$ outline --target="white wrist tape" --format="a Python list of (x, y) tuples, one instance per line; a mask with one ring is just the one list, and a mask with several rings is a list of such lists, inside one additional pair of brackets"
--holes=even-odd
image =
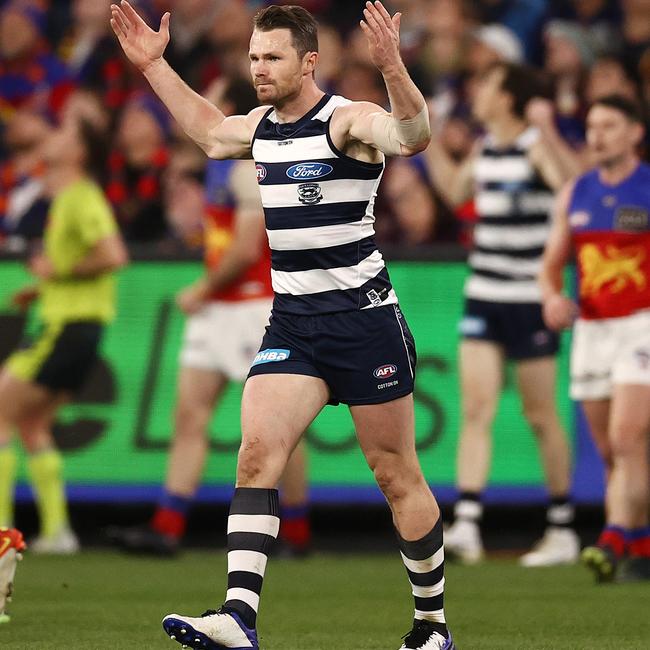
[(419, 145), (430, 137), (430, 129), (428, 111), (426, 106), (413, 118), (398, 120), (389, 114), (374, 114), (371, 128), (373, 140), (382, 152), (389, 155), (401, 155), (401, 145), (411, 148)]

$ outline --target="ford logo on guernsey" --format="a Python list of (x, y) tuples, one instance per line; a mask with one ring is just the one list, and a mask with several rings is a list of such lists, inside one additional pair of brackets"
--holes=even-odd
[(396, 374), (397, 370), (397, 366), (393, 364), (387, 364), (379, 367), (374, 370), (373, 375), (378, 379), (385, 379), (391, 377)]
[(265, 363), (285, 361), (290, 355), (290, 350), (284, 349), (266, 349), (257, 353), (252, 365), (254, 366)]
[(304, 162), (293, 165), (286, 170), (286, 175), (290, 178), (298, 180), (313, 179), (323, 178), (333, 172), (333, 167), (329, 164), (317, 162)]

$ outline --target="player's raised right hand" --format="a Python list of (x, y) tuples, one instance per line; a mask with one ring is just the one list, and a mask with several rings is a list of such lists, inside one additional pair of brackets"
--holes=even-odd
[(150, 28), (141, 17), (126, 0), (122, 0), (119, 6), (115, 4), (111, 4), (111, 16), (110, 23), (128, 59), (142, 71), (145, 71), (148, 66), (162, 58), (165, 49), (170, 39), (169, 27), (170, 13), (166, 12), (162, 17), (159, 30), (155, 31)]

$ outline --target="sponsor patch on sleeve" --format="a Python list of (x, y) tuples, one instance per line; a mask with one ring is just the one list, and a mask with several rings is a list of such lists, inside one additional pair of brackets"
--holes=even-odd
[(290, 355), (290, 350), (284, 349), (265, 349), (257, 353), (252, 364), (254, 366), (266, 363), (286, 361)]

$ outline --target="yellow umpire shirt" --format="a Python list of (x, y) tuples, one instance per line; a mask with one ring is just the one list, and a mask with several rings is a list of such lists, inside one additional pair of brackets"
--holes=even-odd
[(100, 187), (88, 178), (72, 183), (56, 196), (51, 206), (44, 238), (45, 253), (52, 262), (56, 271), (56, 277), (40, 284), (40, 316), (44, 322), (63, 322), (85, 320), (107, 322), (115, 317), (115, 275), (111, 272), (88, 278), (68, 277), (72, 270), (92, 249), (99, 241), (118, 232), (111, 208)]

